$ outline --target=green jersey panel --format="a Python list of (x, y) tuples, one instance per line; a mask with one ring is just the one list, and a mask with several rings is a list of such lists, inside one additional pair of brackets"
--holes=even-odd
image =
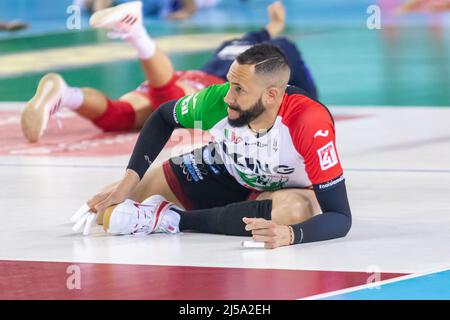
[(205, 130), (209, 130), (217, 123), (227, 116), (227, 109), (228, 105), (223, 101), (228, 91), (229, 87), (229, 83), (224, 84), (212, 85), (192, 95), (183, 97), (176, 103), (175, 110), (175, 114), (178, 121), (184, 128), (197, 128)]

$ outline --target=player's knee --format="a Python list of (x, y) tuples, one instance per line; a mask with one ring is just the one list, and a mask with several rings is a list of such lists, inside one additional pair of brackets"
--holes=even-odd
[(303, 222), (311, 218), (313, 213), (309, 210), (310, 206), (305, 202), (308, 200), (300, 199), (292, 199), (289, 204), (289, 211), (288, 209), (290, 220), (291, 220), (289, 224), (295, 224)]
[(274, 193), (272, 197), (273, 204), (272, 217), (273, 220), (279, 223), (288, 225), (300, 223), (309, 219), (313, 216), (313, 212), (311, 208), (310, 200), (305, 197), (300, 197), (288, 192), (281, 192), (279, 193)]
[(107, 99), (107, 107), (103, 114), (99, 117), (93, 120), (93, 123), (104, 131), (106, 132), (123, 131), (128, 131), (132, 129), (135, 121), (135, 112), (133, 106), (129, 102), (125, 101), (117, 100), (113, 100)]

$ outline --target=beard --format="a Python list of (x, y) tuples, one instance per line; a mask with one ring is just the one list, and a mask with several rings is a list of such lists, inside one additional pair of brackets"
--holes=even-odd
[(261, 96), (256, 103), (248, 110), (242, 112), (239, 106), (233, 106), (229, 105), (229, 109), (239, 112), (239, 117), (235, 119), (230, 119), (228, 116), (228, 121), (231, 126), (234, 127), (241, 127), (247, 125), (254, 120), (259, 116), (265, 111), (265, 108), (261, 98)]

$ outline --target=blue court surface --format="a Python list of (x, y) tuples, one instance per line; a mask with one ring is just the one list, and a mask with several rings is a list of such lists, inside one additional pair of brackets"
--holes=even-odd
[(365, 285), (362, 289), (354, 288), (324, 295), (322, 295), (323, 299), (330, 300), (446, 300), (450, 299), (450, 268), (449, 270), (419, 275), (411, 275), (384, 281), (376, 285)]

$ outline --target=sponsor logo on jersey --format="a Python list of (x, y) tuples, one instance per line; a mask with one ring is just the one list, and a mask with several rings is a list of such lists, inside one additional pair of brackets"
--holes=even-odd
[(153, 163), (152, 162), (149, 157), (148, 155), (144, 155), (144, 158), (147, 162), (149, 166)]
[(286, 165), (280, 164), (271, 164), (265, 163), (258, 158), (248, 157), (229, 149), (226, 143), (223, 142), (219, 144), (224, 153), (236, 166), (240, 166), (246, 172), (252, 171), (251, 172), (256, 175), (263, 174), (279, 174), (283, 175), (288, 174), (292, 174), (295, 170), (295, 168)]
[(314, 138), (318, 137), (319, 136), (323, 137), (327, 137), (329, 133), (329, 131), (327, 130), (323, 131), (325, 130), (319, 130), (314, 134)]
[(273, 149), (276, 153), (278, 150), (278, 141), (279, 140), (275, 139), (273, 145)]
[(289, 180), (289, 176), (269, 175), (262, 175), (248, 174), (243, 171), (240, 171), (236, 166), (236, 170), (239, 176), (245, 184), (250, 187), (262, 190), (271, 191), (282, 189), (287, 184)]
[(207, 171), (200, 169), (196, 162), (194, 154), (190, 153), (191, 154), (187, 154), (183, 155), (183, 162), (181, 165), (183, 172), (186, 176), (187, 177), (187, 181), (192, 181), (197, 182), (204, 179), (204, 177), (203, 176), (207, 174)]
[(344, 176), (342, 175), (337, 178), (329, 181), (325, 183), (320, 184), (317, 186), (320, 191), (322, 191), (331, 188), (337, 184), (344, 180)]
[(253, 142), (250, 143), (250, 142), (245, 141), (245, 146), (250, 146), (254, 145), (260, 148), (264, 148), (268, 146), (268, 143), (263, 143), (259, 141)]
[(182, 116), (183, 116), (189, 112), (189, 104), (191, 101), (192, 99), (193, 103), (192, 106), (194, 110), (196, 107), (198, 92), (196, 94), (188, 96), (189, 97), (184, 98), (184, 100), (182, 100), (181, 110)]
[(172, 115), (174, 120), (176, 124), (179, 124), (179, 122), (178, 118), (176, 114), (176, 108), (174, 108), (173, 111)]
[(319, 156), (320, 164), (322, 171), (329, 169), (337, 164), (338, 162), (337, 154), (334, 145), (332, 141), (330, 141), (330, 142), (321, 148), (317, 150), (318, 156)]
[(204, 162), (208, 165), (208, 168), (212, 171), (214, 175), (220, 175), (221, 173), (221, 171), (218, 165), (215, 164), (215, 160), (212, 154), (210, 153), (214, 151), (214, 149), (210, 149), (210, 147), (205, 147), (203, 150), (203, 158)]
[(226, 138), (235, 144), (237, 144), (243, 141), (242, 137), (236, 135), (235, 131), (230, 130), (226, 128), (224, 130), (224, 134)]

